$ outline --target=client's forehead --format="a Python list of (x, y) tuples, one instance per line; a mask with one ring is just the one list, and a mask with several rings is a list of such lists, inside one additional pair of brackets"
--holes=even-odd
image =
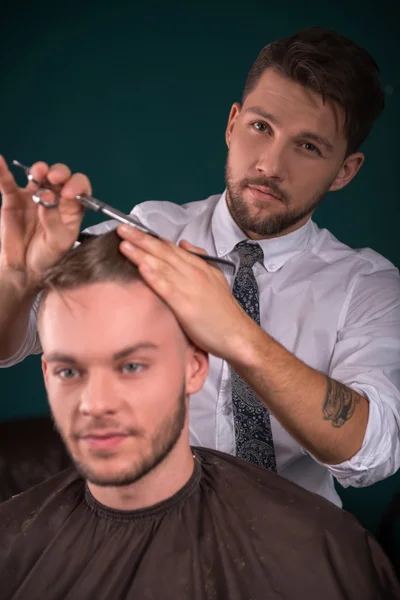
[(162, 300), (142, 282), (123, 283), (114, 281), (107, 282), (92, 284), (61, 292), (50, 292), (45, 301), (41, 316), (39, 330), (44, 353), (59, 351), (74, 353), (85, 350), (90, 353), (110, 354), (117, 352), (122, 348), (145, 342), (150, 342), (165, 349), (173, 346), (177, 339), (184, 336), (172, 312)]

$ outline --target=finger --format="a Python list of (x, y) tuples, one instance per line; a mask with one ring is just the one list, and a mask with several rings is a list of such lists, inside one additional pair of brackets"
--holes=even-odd
[(203, 255), (207, 255), (207, 254), (206, 250), (200, 247), (198, 247), (192, 244), (186, 240), (181, 240), (179, 243), (179, 247), (180, 247), (190, 252), (196, 252)]
[(66, 209), (62, 204), (62, 198), (58, 207), (54, 208), (48, 208), (38, 205), (38, 217), (41, 225), (45, 233), (47, 242), (52, 249), (68, 250), (77, 239), (83, 215), (84, 208), (80, 202), (74, 199), (65, 201), (70, 205)]
[(0, 155), (0, 191), (5, 195), (9, 194), (13, 194), (17, 192), (19, 188), (15, 181), (14, 177), (8, 168), (8, 166), (4, 158)]
[(31, 166), (29, 170), (31, 177), (36, 181), (29, 180), (27, 185), (26, 185), (25, 189), (31, 191), (36, 191), (38, 187), (38, 182), (40, 183), (46, 179), (49, 168), (48, 164), (42, 161), (38, 161)]
[[(21, 189), (16, 182), (14, 177), (8, 167), (4, 157), (0, 156), (0, 191), (5, 195), (13, 195), (18, 193)], [(40, 181), (45, 178), (48, 170), (48, 166), (45, 162), (39, 161), (34, 164), (29, 170), (30, 173), (35, 181)], [(37, 190), (37, 184), (32, 181), (28, 181), (28, 182), (24, 189), (31, 190)]]
[(174, 300), (180, 287), (179, 282), (186, 282), (186, 277), (181, 274), (178, 270), (170, 265), (166, 262), (148, 253), (124, 240), (120, 245), (120, 249), (121, 253), (137, 266), (140, 273), (146, 283), (164, 300), (173, 308)]
[[(37, 189), (38, 186), (32, 181), (28, 182), (25, 188), (21, 188), (16, 182), (14, 176), (9, 169), (5, 160), (1, 155), (0, 158), (0, 191), (2, 195), (2, 204), (4, 209), (24, 209), (28, 206), (32, 210), (33, 206), (29, 206), (31, 197), (31, 194), (24, 194), (25, 190), (32, 192)], [(35, 173), (35, 177), (41, 177), (40, 173), (45, 175), (48, 166), (44, 163), (36, 163)]]
[[(84, 213), (84, 206), (75, 196), (87, 195), (91, 195), (91, 186), (88, 178), (83, 173), (77, 173), (68, 178), (66, 182), (59, 191), (59, 199), (58, 206), (50, 209), (40, 206), (38, 214), (40, 222), (46, 233), (47, 238), (53, 247), (57, 246), (68, 247), (71, 237), (77, 238)], [(52, 185), (62, 185), (62, 180), (70, 174), (69, 168), (64, 165), (54, 165), (52, 174), (49, 173), (48, 179)]]
[(15, 194), (18, 192), (19, 188), (15, 181), (13, 175), (9, 172), (4, 171), (0, 170), (0, 189), (1, 193), (5, 196)]
[(72, 199), (79, 195), (85, 195), (90, 196), (92, 193), (92, 189), (91, 184), (89, 178), (85, 175), (81, 173), (76, 173), (69, 178), (63, 186), (60, 193), (63, 198)]
[[(65, 164), (57, 163), (50, 167), (44, 162), (35, 162), (30, 168), (30, 174), (34, 180), (40, 183), (46, 180), (53, 185), (57, 186), (66, 183), (71, 177), (71, 171)], [(32, 182), (26, 187), (37, 187), (36, 183)]]
[[(140, 272), (151, 285), (165, 300), (167, 296), (174, 295), (174, 289), (176, 292), (177, 287), (190, 287), (190, 282), (197, 283), (201, 281), (205, 282), (210, 280), (210, 275), (212, 274), (211, 280), (214, 280), (216, 276), (224, 285), (227, 284), (225, 277), (213, 263), (209, 264), (201, 258), (191, 255), (185, 250), (181, 250), (182, 256), (180, 255), (171, 260), (170, 255), (166, 252), (161, 256), (157, 256), (130, 242), (125, 239), (121, 242), (120, 247), (121, 252), (138, 267)], [(185, 260), (186, 256), (190, 256), (190, 260)], [(155, 281), (155, 288), (152, 282)]]
[[(205, 285), (220, 285), (214, 278), (210, 280), (205, 273), (200, 273), (194, 268), (181, 261), (185, 268), (181, 271), (162, 260), (153, 256), (124, 240), (120, 245), (120, 252), (133, 263), (137, 265), (139, 272), (146, 283), (173, 311), (181, 325), (185, 328), (184, 321), (190, 324), (193, 319), (187, 317), (192, 305), (205, 290)], [(223, 275), (217, 271), (218, 275), (222, 277), (222, 281), (227, 293), (231, 296), (230, 290)], [(202, 259), (195, 257), (199, 262), (204, 263)]]
[(121, 225), (117, 227), (117, 232), (119, 236), (132, 244), (136, 247), (140, 248), (149, 253), (160, 258), (170, 254), (177, 248), (175, 244), (164, 239), (159, 239), (134, 227), (127, 225)]
[[(203, 248), (196, 246), (192, 244), (186, 240), (181, 240), (179, 243), (179, 247), (186, 251), (186, 253), (189, 257), (188, 262), (192, 262), (193, 260), (197, 261), (200, 259), (191, 253), (199, 254), (201, 256), (208, 256), (207, 251)], [(206, 270), (209, 268), (211, 268), (217, 276), (222, 278), (222, 280), (226, 281), (226, 279), (217, 263), (211, 260), (207, 260), (201, 259), (201, 261), (203, 264), (203, 269)]]
[(71, 176), (71, 171), (67, 165), (60, 163), (54, 163), (49, 169), (47, 175), (47, 179), (51, 184), (56, 185), (64, 184)]
[(41, 181), (46, 177), (49, 183), (56, 186), (62, 186), (60, 192), (61, 196), (71, 199), (78, 195), (91, 195), (92, 191), (90, 182), (87, 176), (81, 173), (76, 173), (71, 176), (71, 171), (67, 165), (61, 163), (57, 163), (48, 168), (47, 173), (38, 174), (39, 167), (37, 164), (33, 165), (30, 171), (32, 175), (36, 180)]
[(183, 269), (184, 262), (204, 269), (203, 260), (189, 253), (172, 242), (162, 239), (161, 240), (128, 225), (122, 225), (117, 228), (117, 233), (123, 238), (135, 246), (156, 257), (161, 258), (166, 262), (178, 269)]
[(120, 245), (120, 249), (126, 257), (139, 267), (145, 267), (152, 271), (158, 270), (162, 273), (166, 271), (168, 262), (162, 258), (153, 254), (142, 248), (126, 240), (122, 240)]

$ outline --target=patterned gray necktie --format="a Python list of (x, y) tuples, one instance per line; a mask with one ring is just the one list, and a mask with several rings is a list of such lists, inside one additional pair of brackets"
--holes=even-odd
[[(276, 461), (269, 414), (268, 410), (251, 389), (232, 368), (231, 374), (232, 390), (232, 397), (236, 442), (236, 455), (241, 458), (251, 463), (257, 464), (276, 472)], [(256, 323), (260, 325), (259, 296), (258, 286), (253, 271), (253, 267), (256, 262), (262, 262), (264, 258), (263, 251), (259, 244), (243, 241), (236, 245), (240, 258), (240, 265), (234, 283), (232, 293), (242, 307)]]

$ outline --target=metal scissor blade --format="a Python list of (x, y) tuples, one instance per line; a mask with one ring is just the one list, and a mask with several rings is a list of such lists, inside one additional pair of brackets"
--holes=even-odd
[[(125, 224), (127, 224), (137, 228), (146, 233), (158, 239), (163, 239), (159, 234), (145, 226), (132, 214), (127, 215), (119, 210), (107, 204), (92, 197), (78, 196), (76, 197), (86, 206), (97, 212), (101, 212), (106, 215)], [(234, 271), (234, 264), (230, 261), (216, 257), (202, 254), (191, 250), (190, 253), (203, 259), (210, 263), (220, 264), (222, 269), (227, 268)]]
[[(142, 225), (140, 221), (132, 214), (127, 215), (111, 206), (96, 200), (90, 197), (89, 201), (94, 201), (97, 206), (94, 210), (98, 210), (107, 215), (119, 221), (136, 227), (142, 231), (149, 234), (158, 239), (163, 239), (160, 235), (147, 227)], [(207, 261), (208, 262), (225, 265), (230, 268), (234, 267), (233, 263), (230, 261), (207, 255), (202, 254), (191, 250), (190, 253), (199, 257)]]
[[(96, 212), (100, 212), (113, 219), (136, 228), (158, 239), (163, 239), (160, 235), (142, 224), (137, 217), (132, 214), (128, 215), (117, 209), (91, 196), (79, 195), (75, 197), (83, 206)], [(30, 168), (16, 160), (11, 161), (16, 166), (24, 170), (28, 179), (44, 189), (52, 191), (56, 196), (56, 201), (53, 203), (46, 203), (39, 197), (34, 201), (48, 208), (56, 208), (58, 205), (60, 186), (53, 185), (48, 182), (40, 182), (35, 180), (30, 173)], [(199, 257), (211, 264), (220, 265), (221, 270), (226, 273), (235, 271), (235, 265), (231, 261), (216, 257), (202, 254), (195, 251), (189, 251), (190, 253)]]
[(139, 220), (135, 216), (130, 214), (128, 215), (117, 209), (103, 202), (92, 197), (82, 196), (76, 196), (77, 199), (86, 207), (96, 212), (100, 212), (122, 223), (136, 227), (142, 231), (151, 235), (156, 238), (161, 239), (157, 233), (146, 226), (143, 226)]

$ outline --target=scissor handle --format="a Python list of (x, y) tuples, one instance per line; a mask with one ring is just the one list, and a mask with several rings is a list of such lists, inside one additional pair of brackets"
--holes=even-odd
[[(53, 208), (57, 208), (59, 204), (60, 197), (55, 190), (44, 186), (40, 186), (32, 196), (34, 202), (43, 206), (48, 209)], [(49, 202), (43, 199), (43, 195), (50, 191), (53, 193), (55, 198), (53, 202)]]
[[(30, 168), (24, 165), (17, 160), (13, 160), (12, 164), (21, 168), (24, 170), (28, 180), (38, 185), (38, 189), (36, 191), (32, 196), (34, 202), (43, 206), (47, 208), (56, 208), (59, 203), (59, 194), (62, 186), (50, 184), (50, 182), (40, 182), (35, 179), (30, 172)], [(42, 198), (42, 197), (46, 191), (51, 191), (54, 195), (55, 198), (53, 202), (48, 202)]]

